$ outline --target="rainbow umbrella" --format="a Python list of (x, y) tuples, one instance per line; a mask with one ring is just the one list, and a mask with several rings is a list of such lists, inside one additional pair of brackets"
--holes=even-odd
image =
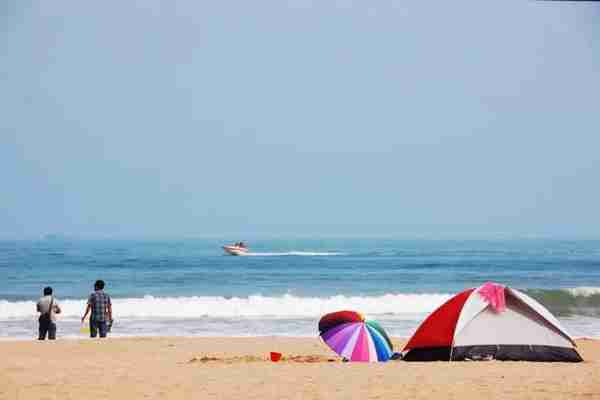
[(375, 362), (381, 361), (384, 362), (389, 360), (393, 352), (393, 346), (388, 336), (378, 323), (374, 321), (366, 321), (360, 313), (352, 311), (339, 311), (323, 316), (319, 322), (319, 329), (320, 335), (323, 340), (334, 352), (350, 361)]

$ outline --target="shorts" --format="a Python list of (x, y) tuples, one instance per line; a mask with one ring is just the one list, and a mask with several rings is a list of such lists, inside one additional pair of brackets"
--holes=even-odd
[(40, 318), (39, 323), (39, 335), (38, 340), (45, 340), (47, 334), (49, 340), (56, 340), (56, 323), (48, 319)]
[(98, 321), (90, 319), (90, 336), (91, 338), (95, 338), (98, 334), (99, 333), (100, 338), (105, 338), (107, 335), (108, 330), (108, 326), (107, 321)]

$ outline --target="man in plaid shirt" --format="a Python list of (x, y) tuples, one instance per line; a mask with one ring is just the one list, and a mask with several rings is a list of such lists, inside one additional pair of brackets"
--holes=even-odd
[(109, 322), (112, 326), (112, 308), (110, 296), (103, 291), (105, 284), (103, 280), (96, 280), (94, 287), (94, 292), (89, 296), (85, 313), (82, 319), (82, 323), (91, 310), (90, 321), (90, 335), (93, 339), (96, 337), (99, 331), (100, 338), (105, 338), (109, 329)]

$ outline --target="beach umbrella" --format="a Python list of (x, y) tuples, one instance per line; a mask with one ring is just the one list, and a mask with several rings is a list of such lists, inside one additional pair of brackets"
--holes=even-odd
[(381, 362), (388, 361), (392, 355), (393, 351), (393, 346), (388, 336), (378, 323), (374, 321), (366, 321), (360, 313), (353, 311), (340, 311), (324, 315), (319, 322), (319, 330), (320, 336), (327, 345), (335, 352), (339, 355), (350, 361), (369, 362)]

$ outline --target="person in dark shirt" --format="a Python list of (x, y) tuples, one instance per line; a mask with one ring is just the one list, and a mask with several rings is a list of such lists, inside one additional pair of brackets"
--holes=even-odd
[(109, 329), (109, 324), (112, 325), (112, 306), (110, 296), (106, 293), (104, 291), (105, 284), (103, 280), (96, 280), (94, 287), (94, 292), (90, 294), (85, 312), (82, 318), (82, 324), (90, 311), (91, 311), (90, 320), (90, 335), (93, 339), (99, 334), (100, 338), (105, 338)]

